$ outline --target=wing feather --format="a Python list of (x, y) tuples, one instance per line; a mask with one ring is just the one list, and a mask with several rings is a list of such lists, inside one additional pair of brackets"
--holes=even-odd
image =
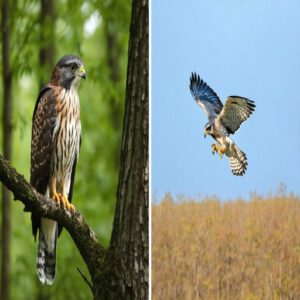
[(203, 81), (204, 80), (200, 78), (200, 76), (195, 73), (192, 73), (190, 79), (190, 90), (193, 97), (198, 105), (203, 109), (209, 120), (213, 120), (221, 111), (223, 107), (223, 105), (219, 98), (212, 88)]
[(229, 96), (221, 112), (215, 121), (226, 127), (229, 133), (232, 134), (239, 129), (240, 125), (246, 120), (247, 120), (254, 111), (256, 107), (254, 101), (247, 98), (236, 96)]
[[(31, 158), (30, 181), (31, 185), (41, 194), (45, 194), (49, 180), (51, 164), (51, 158), (53, 147), (53, 141), (52, 137), (56, 121), (56, 114), (54, 90), (49, 87), (43, 88), (38, 97), (35, 107), (32, 120), (32, 129), (31, 152)], [(36, 238), (37, 231), (40, 223), (40, 217), (32, 214), (32, 226), (33, 234)]]

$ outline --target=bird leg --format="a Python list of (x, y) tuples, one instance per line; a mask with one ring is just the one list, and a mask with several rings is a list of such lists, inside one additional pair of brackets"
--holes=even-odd
[(54, 190), (52, 195), (52, 199), (56, 202), (57, 202), (57, 203), (60, 208), (60, 201), (61, 203), (60, 199), (60, 195), (55, 191), (57, 190)]
[(218, 147), (218, 152), (220, 156), (221, 160), (222, 159), (226, 149), (226, 146), (224, 145), (222, 145)]
[(63, 188), (63, 194), (61, 193), (57, 193), (56, 188), (56, 182), (54, 179), (52, 182), (52, 199), (56, 202), (60, 208), (61, 203), (64, 209), (64, 210), (68, 210), (72, 212), (76, 211), (75, 210), (75, 207), (69, 201), (67, 195)]
[(61, 203), (65, 211), (66, 210), (73, 212), (75, 211), (75, 209), (74, 205), (70, 203), (66, 195), (60, 194), (62, 193), (55, 193), (52, 198), (57, 202), (59, 207)]
[(215, 152), (217, 152), (217, 144), (212, 144), (211, 148), (212, 146), (212, 154), (214, 155)]
[(222, 159), (223, 156), (225, 152), (226, 148), (226, 146), (224, 145), (221, 146), (217, 144), (212, 144), (212, 153), (213, 155), (216, 151), (218, 153), (221, 159)]
[(68, 199), (66, 194), (62, 195), (64, 194), (60, 194), (61, 200), (61, 201), (63, 204), (64, 209), (66, 210), (66, 209), (73, 212), (75, 211), (75, 209), (74, 205), (70, 203)]
[(74, 205), (70, 203), (67, 196), (65, 184), (63, 187), (63, 195), (62, 193), (61, 197), (64, 207), (64, 209), (66, 209), (73, 212), (75, 211), (75, 209)]

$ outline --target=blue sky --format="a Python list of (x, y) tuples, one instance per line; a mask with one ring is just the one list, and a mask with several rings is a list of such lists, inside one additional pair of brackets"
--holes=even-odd
[[(250, 192), (256, 192), (263, 195), (276, 191), (281, 182), (285, 183), (288, 190), (300, 195), (300, 11), (300, 1), (236, 1), (206, 0), (176, 1), (152, 0), (152, 125), (152, 194), (158, 200), (167, 192), (192, 196), (216, 195), (225, 200), (240, 197), (248, 198)], [(223, 102), (230, 95), (238, 95), (250, 98), (256, 102), (256, 111), (232, 138), (247, 155), (249, 164), (246, 174), (242, 177), (232, 176), (226, 156), (222, 159), (211, 154), (212, 138), (203, 138), (203, 128), (208, 119), (195, 103), (189, 92), (189, 78), (192, 71), (197, 72), (215, 91)]]

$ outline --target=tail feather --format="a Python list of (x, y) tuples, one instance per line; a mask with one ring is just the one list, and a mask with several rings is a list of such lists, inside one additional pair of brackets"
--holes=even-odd
[(232, 143), (230, 149), (226, 154), (228, 157), (230, 163), (231, 169), (233, 174), (237, 176), (243, 176), (245, 173), (247, 169), (248, 164), (246, 155), (243, 151), (239, 149), (235, 143)]
[(56, 265), (56, 251), (57, 229), (57, 223), (51, 220), (46, 219), (42, 218), (39, 234), (38, 254), (37, 259), (37, 273), (40, 281), (45, 284), (51, 285), (55, 279)]

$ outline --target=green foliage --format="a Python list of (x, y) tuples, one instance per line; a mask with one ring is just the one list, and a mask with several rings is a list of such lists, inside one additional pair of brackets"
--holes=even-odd
[[(82, 140), (81, 151), (77, 167), (73, 200), (76, 207), (84, 216), (105, 246), (109, 244), (115, 205), (119, 166), (119, 156), (124, 107), (130, 12), (131, 2), (123, 0), (113, 1), (88, 1), (60, 0), (55, 2), (55, 12), (56, 20), (46, 25), (55, 27), (55, 60), (66, 54), (71, 53), (79, 55), (85, 63), (87, 79), (79, 88), (81, 107), (82, 131)], [(29, 180), (30, 160), (31, 120), (34, 107), (39, 91), (40, 78), (50, 78), (52, 70), (48, 70), (46, 74), (40, 74), (43, 70), (39, 65), (40, 33), (40, 2), (35, 0), (24, 0), (12, 3), (11, 24), (11, 63), (13, 70), (13, 99), (14, 103), (13, 116), (13, 166)], [(65, 230), (59, 238), (57, 248), (57, 277), (52, 287), (43, 286), (37, 281), (36, 268), (37, 243), (34, 242), (31, 232), (30, 214), (23, 212), (22, 203), (12, 203), (11, 272), (11, 299), (33, 299), (33, 294), (38, 299), (91, 299), (91, 293), (75, 267), (79, 267), (88, 277), (88, 272), (76, 247)], [(109, 62), (112, 57), (117, 63), (118, 78), (112, 78), (112, 68)], [(113, 49), (108, 46), (108, 33), (114, 37), (115, 43)], [(3, 103), (1, 86), (0, 106)]]

